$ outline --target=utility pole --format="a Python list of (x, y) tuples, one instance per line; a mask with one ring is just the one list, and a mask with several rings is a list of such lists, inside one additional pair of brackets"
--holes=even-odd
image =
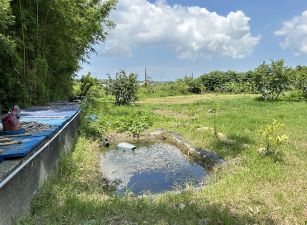
[(146, 88), (148, 84), (147, 68), (145, 66), (145, 77), (144, 84)]

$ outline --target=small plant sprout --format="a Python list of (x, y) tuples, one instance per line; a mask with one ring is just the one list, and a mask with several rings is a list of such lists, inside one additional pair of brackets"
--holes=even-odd
[(217, 139), (218, 135), (217, 124), (217, 113), (219, 109), (219, 105), (217, 103), (213, 102), (211, 102), (211, 110), (210, 108), (208, 112), (212, 113), (213, 115), (213, 125), (214, 135)]
[(261, 149), (260, 147), (260, 152), (265, 155), (275, 155), (279, 153), (279, 150), (278, 152), (277, 147), (283, 144), (288, 138), (288, 136), (284, 134), (280, 134), (280, 132), (285, 125), (282, 123), (280, 123), (276, 120), (274, 120), (272, 124), (263, 125), (259, 131), (259, 132), (264, 138), (264, 145)]

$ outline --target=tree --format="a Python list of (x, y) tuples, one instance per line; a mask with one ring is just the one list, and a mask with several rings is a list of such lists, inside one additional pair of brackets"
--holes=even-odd
[(201, 81), (206, 90), (207, 91), (211, 92), (212, 91), (217, 91), (221, 89), (221, 86), (224, 81), (223, 76), (223, 72), (219, 71), (213, 71), (207, 74), (202, 75), (200, 78)]
[(92, 45), (105, 40), (107, 34), (107, 30), (113, 27), (113, 24), (107, 19), (110, 12), (115, 6), (117, 2), (116, 0), (107, 0), (103, 1), (91, 0), (59, 0), (55, 1), (45, 0), (0, 0), (0, 103), (4, 108), (8, 108), (13, 104), (27, 105), (45, 102), (50, 100), (65, 99), (71, 94), (74, 75), (80, 68), (80, 61), (85, 61), (90, 53), (94, 51)]
[(14, 33), (9, 28), (15, 24), (14, 17), (10, 3), (12, 2), (9, 0), (0, 0), (0, 58), (0, 107), (5, 111), (7, 111), (15, 104), (20, 100), (24, 101), (26, 97), (25, 92), (26, 85), (23, 84), (20, 80), (21, 59), (17, 52), (17, 46), (16, 41), (13, 37)]
[(202, 84), (205, 88), (205, 90), (211, 92), (211, 91), (216, 92), (244, 92), (251, 91), (250, 85), (250, 81), (249, 72), (245, 73), (241, 73), (234, 71), (212, 71), (212, 72), (202, 75), (199, 79)]
[(100, 81), (96, 78), (91, 75), (91, 73), (87, 73), (87, 74), (82, 76), (80, 80), (80, 89), (77, 93), (82, 96), (86, 96), (90, 98), (100, 98), (104, 96), (104, 90), (102, 85)]
[(138, 88), (137, 75), (133, 73), (129, 74), (128, 76), (124, 70), (123, 70), (116, 74), (116, 78), (115, 80), (110, 77), (107, 83), (106, 88), (106, 92), (109, 94), (114, 95), (116, 100), (115, 100), (117, 105), (127, 105), (133, 103), (138, 99), (137, 94)]
[(296, 88), (301, 91), (302, 96), (307, 99), (307, 66), (297, 66), (294, 72), (295, 74), (295, 79), (294, 83), (295, 87)]
[(201, 79), (190, 77), (192, 76), (185, 76), (183, 80), (183, 82), (187, 84), (188, 86), (188, 91), (195, 94), (200, 94), (202, 90), (202, 84), (200, 80)]
[(264, 100), (276, 100), (283, 92), (289, 88), (290, 84), (291, 69), (284, 66), (284, 60), (280, 60), (274, 61), (272, 59), (271, 64), (267, 64), (264, 62), (259, 66), (255, 70), (253, 76), (253, 84), (255, 85), (255, 89), (261, 94)]
[(87, 74), (82, 76), (80, 82), (81, 82), (80, 89), (80, 95), (82, 96), (86, 96), (91, 87), (97, 82), (97, 79), (93, 78), (90, 73)]

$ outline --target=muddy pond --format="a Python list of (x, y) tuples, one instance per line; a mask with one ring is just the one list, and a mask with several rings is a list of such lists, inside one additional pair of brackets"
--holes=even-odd
[(112, 183), (117, 183), (115, 195), (116, 194), (121, 196), (128, 192), (132, 192), (135, 195), (162, 193), (168, 191), (180, 190), (184, 189), (188, 186), (198, 187), (201, 186), (209, 174), (207, 169), (198, 162), (192, 158), (183, 153), (180, 149), (173, 145), (162, 142), (142, 142), (140, 143), (134, 143), (137, 147), (133, 150), (123, 149), (119, 149), (114, 146), (104, 150), (101, 156), (101, 168), (103, 176), (107, 178)]

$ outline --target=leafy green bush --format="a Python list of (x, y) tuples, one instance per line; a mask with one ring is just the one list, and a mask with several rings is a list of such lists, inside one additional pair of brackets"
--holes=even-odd
[(296, 90), (289, 91), (285, 93), (284, 99), (288, 101), (304, 101), (302, 100), (307, 99), (303, 96), (302, 91), (295, 89)]
[(271, 64), (266, 64), (265, 62), (256, 68), (254, 72), (253, 79), (253, 84), (254, 84), (257, 91), (261, 94), (263, 99), (266, 100), (275, 100), (285, 91), (290, 88), (290, 79), (291, 69), (287, 67), (284, 66), (284, 62), (283, 60), (279, 60), (277, 61), (272, 61)]
[(128, 105), (135, 102), (138, 98), (137, 96), (138, 88), (137, 75), (132, 73), (130, 75), (126, 75), (126, 72), (123, 70), (116, 74), (116, 79), (112, 79), (110, 76), (105, 89), (107, 93), (115, 96), (115, 101), (117, 105)]

